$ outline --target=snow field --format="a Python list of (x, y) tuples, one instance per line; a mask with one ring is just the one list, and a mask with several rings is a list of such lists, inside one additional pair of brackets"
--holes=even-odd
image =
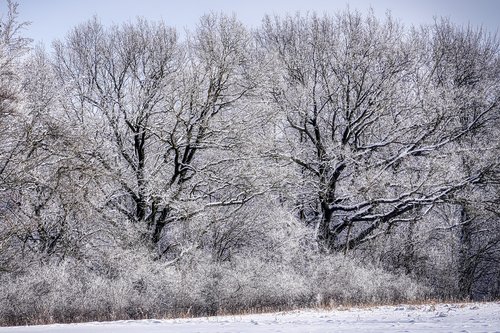
[(285, 312), (235, 316), (222, 316), (185, 319), (124, 321), (83, 323), (79, 324), (60, 324), (50, 325), (0, 328), (0, 332), (13, 333), (68, 332), (89, 333), (138, 333), (142, 332), (155, 333), (185, 333), (189, 332), (224, 333), (247, 332), (259, 333), (268, 332), (298, 333), (351, 332), (455, 332), (467, 333), (480, 332), (500, 332), (500, 302), (491, 303), (457, 304), (444, 304), (415, 306), (409, 305), (327, 310), (301, 310)]

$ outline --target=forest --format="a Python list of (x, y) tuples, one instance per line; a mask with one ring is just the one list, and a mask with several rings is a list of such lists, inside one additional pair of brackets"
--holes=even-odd
[(140, 19), (106, 27), (95, 17), (79, 25), (48, 47), (36, 45), (22, 35), (29, 27), (18, 19), (18, 5), (11, 1), (0, 25), (0, 326), (77, 321), (198, 316), (352, 304), (388, 304), (434, 300), (492, 300), (500, 298), (500, 47), (497, 35), (479, 27), (457, 25), (447, 19), (436, 19), (433, 25), (406, 26), (388, 14), (383, 20), (370, 11), (363, 13), (347, 10), (328, 15), (302, 14), (264, 17), (260, 26), (250, 30), (234, 16), (214, 13), (201, 17), (195, 29), (182, 33), (164, 23)]

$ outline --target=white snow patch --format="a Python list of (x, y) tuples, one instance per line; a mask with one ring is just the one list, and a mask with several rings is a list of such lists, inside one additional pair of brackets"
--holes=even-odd
[(219, 332), (252, 332), (256, 333), (269, 332), (312, 332), (376, 332), (496, 332), (500, 332), (500, 302), (494, 303), (462, 304), (446, 304), (415, 306), (411, 305), (390, 306), (367, 308), (355, 308), (344, 310), (305, 310), (252, 315), (222, 316), (203, 318), (160, 320), (155, 319), (132, 321), (98, 322), (75, 324), (62, 324), (0, 328), (0, 332), (19, 333), (62, 332), (97, 333), (133, 333), (146, 332), (150, 333)]

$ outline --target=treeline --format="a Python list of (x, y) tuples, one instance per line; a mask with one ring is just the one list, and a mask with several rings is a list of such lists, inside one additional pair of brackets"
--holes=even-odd
[(500, 297), (500, 140), (500, 58), (498, 37), (480, 29), (458, 26), (444, 19), (432, 25), (408, 28), (389, 16), (383, 19), (346, 10), (334, 15), (266, 16), (257, 30), (249, 30), (234, 17), (216, 14), (203, 16), (194, 30), (181, 35), (164, 23), (142, 19), (106, 28), (96, 17), (74, 28), (48, 50), (33, 46), (21, 35), (24, 24), (17, 21), (17, 5), (11, 2), (0, 29), (0, 324), (15, 324), (213, 314), (322, 305), (400, 302), (427, 298), (456, 299), (494, 299)]

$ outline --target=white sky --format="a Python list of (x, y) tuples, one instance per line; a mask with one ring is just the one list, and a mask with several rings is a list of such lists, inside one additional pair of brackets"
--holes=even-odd
[[(21, 20), (33, 22), (24, 34), (38, 42), (43, 42), (48, 46), (55, 38), (63, 38), (71, 28), (96, 14), (104, 24), (119, 23), (134, 19), (139, 16), (155, 20), (163, 19), (167, 24), (176, 27), (181, 31), (185, 28), (191, 29), (195, 26), (200, 16), (210, 11), (230, 13), (235, 13), (242, 22), (249, 26), (258, 26), (264, 14), (280, 14), (311, 11), (333, 13), (346, 8), (356, 9), (364, 13), (372, 6), (377, 16), (383, 17), (388, 9), (393, 15), (407, 26), (417, 24), (432, 23), (434, 17), (448, 17), (454, 22), (465, 25), (469, 23), (475, 26), (481, 25), (492, 33), (499, 30), (500, 0), (329, 0), (208, 0), (204, 1), (200, 0), (18, 0)], [(5, 0), (0, 0), (0, 8), (3, 16), (5, 12)]]

